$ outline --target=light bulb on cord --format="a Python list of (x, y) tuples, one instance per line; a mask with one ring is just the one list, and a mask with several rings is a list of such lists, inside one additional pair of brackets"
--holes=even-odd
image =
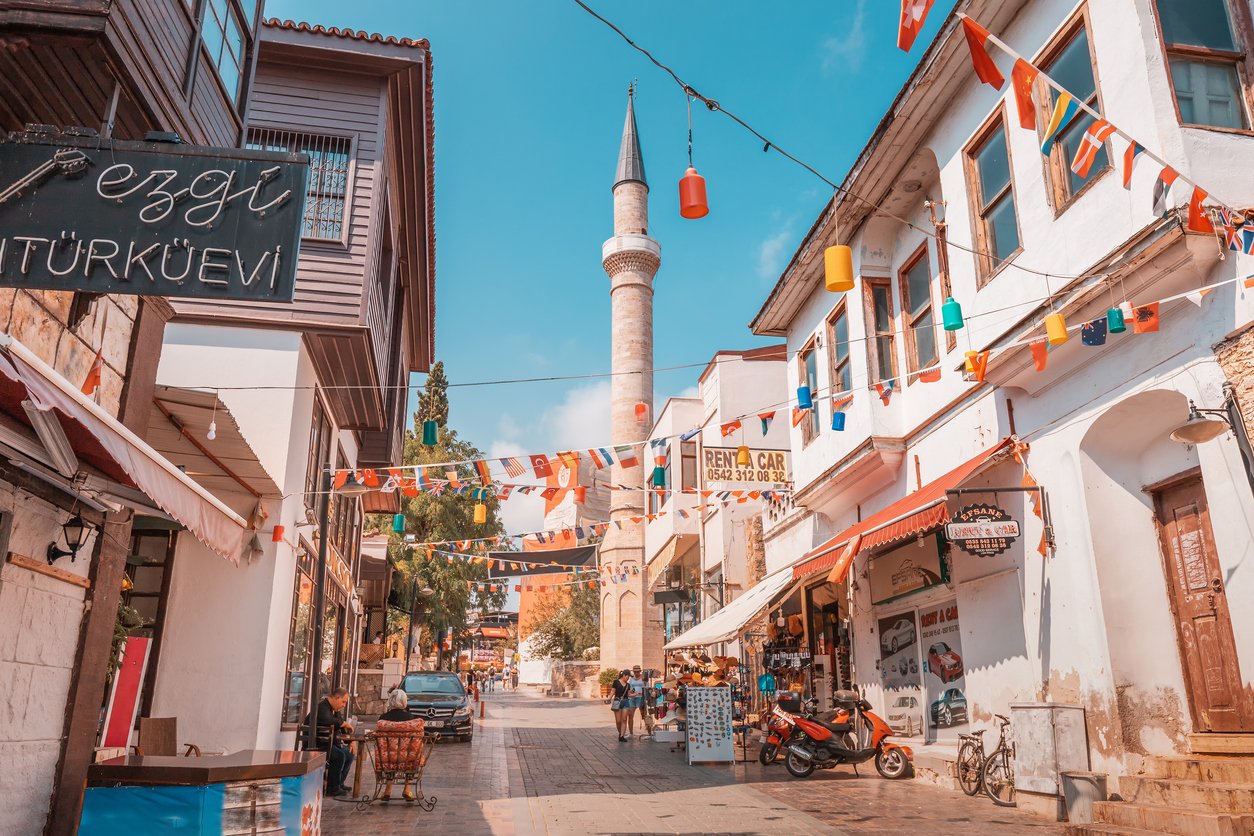
[(206, 438), (211, 441), (216, 440), (216, 421), (211, 421), (208, 430)]

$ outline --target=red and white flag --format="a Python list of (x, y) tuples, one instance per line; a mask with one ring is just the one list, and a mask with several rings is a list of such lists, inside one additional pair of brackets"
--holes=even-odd
[(1071, 164), (1071, 171), (1082, 178), (1087, 178), (1092, 165), (1098, 152), (1106, 141), (1115, 131), (1115, 127), (1103, 119), (1099, 119), (1089, 126), (1081, 140)]
[(902, 5), (897, 44), (901, 50), (909, 52), (914, 42), (924, 25), (927, 16), (933, 4), (933, 0), (902, 0)]

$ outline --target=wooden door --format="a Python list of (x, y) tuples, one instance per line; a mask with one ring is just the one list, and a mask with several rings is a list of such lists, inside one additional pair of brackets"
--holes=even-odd
[(1154, 496), (1160, 536), (1195, 730), (1199, 732), (1235, 732), (1254, 731), (1254, 717), (1247, 704), (1239, 669), (1227, 598), (1217, 557), (1207, 503), (1200, 474), (1192, 473), (1186, 477), (1154, 492)]

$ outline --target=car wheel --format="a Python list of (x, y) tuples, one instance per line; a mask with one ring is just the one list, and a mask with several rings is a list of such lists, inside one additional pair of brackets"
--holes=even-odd
[(897, 639), (893, 638), (891, 641), (891, 652), (896, 653), (898, 650), (899, 644)]
[(953, 723), (953, 715), (951, 710), (948, 705), (943, 705), (939, 714), (939, 725), (943, 727), (950, 727)]

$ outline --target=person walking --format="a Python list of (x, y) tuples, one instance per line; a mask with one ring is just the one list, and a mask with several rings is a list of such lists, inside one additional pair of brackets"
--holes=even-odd
[(650, 714), (650, 702), (651, 682), (648, 672), (642, 670), (641, 665), (635, 665), (632, 670), (632, 679), (640, 680), (642, 684), (639, 711), (645, 735), (652, 735), (652, 722)]
[(628, 734), (631, 738), (635, 736), (634, 727), (635, 715), (642, 706), (645, 684), (640, 665), (635, 665), (629, 675), (627, 683), (628, 691), (626, 703)]
[(510, 672), (510, 676), (511, 690), (516, 692), (519, 684), (519, 671), (517, 665), (511, 667)]
[(626, 734), (628, 710), (626, 707), (629, 689), (628, 682), (630, 672), (623, 668), (611, 686), (612, 690), (611, 709), (614, 715), (617, 729), (619, 742), (624, 742), (628, 740)]

